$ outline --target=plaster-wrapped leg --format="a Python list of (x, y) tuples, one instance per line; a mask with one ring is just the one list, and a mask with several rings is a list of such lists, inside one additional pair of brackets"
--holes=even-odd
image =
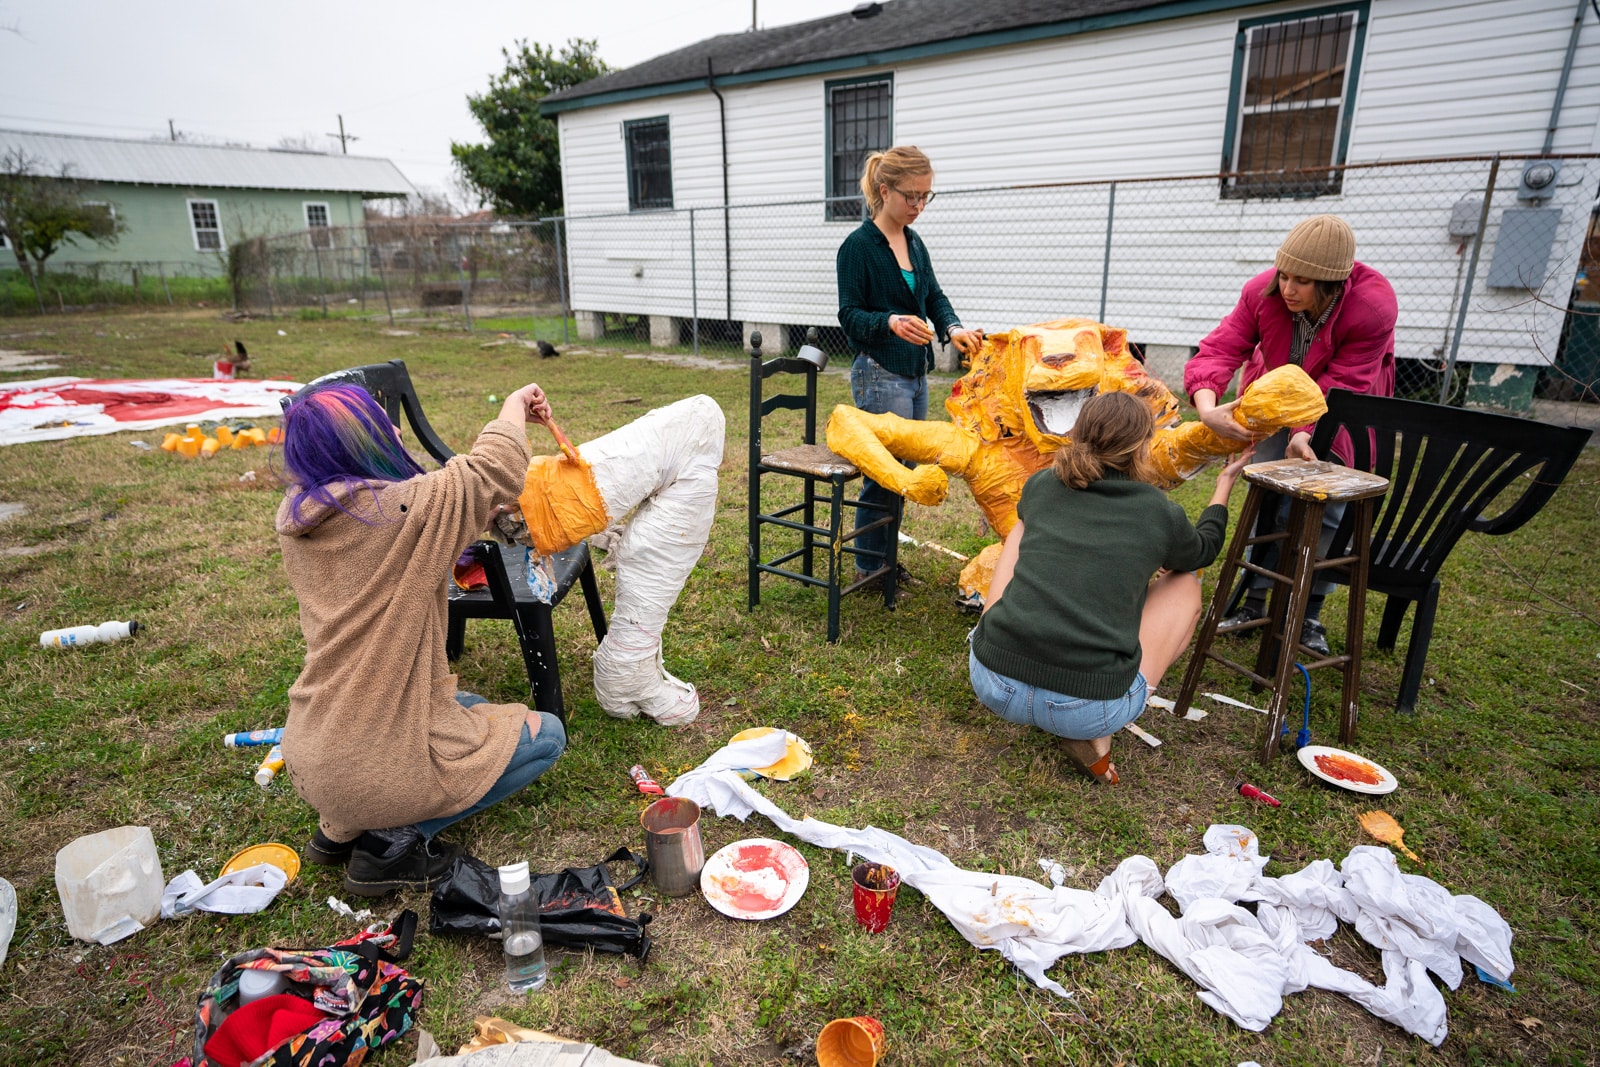
[(702, 394), (650, 412), (631, 424), (578, 448), (590, 465), (609, 514), (616, 520), (633, 512), (611, 557), (616, 564), (617, 590), (609, 632), (595, 654), (594, 683), (597, 700), (608, 714), (628, 719), (642, 713), (667, 726), (692, 722), (700, 706), (695, 688), (664, 671), (660, 636), (669, 612), (706, 544), (716, 508), (717, 478), (725, 435), (724, 416), (715, 401)]

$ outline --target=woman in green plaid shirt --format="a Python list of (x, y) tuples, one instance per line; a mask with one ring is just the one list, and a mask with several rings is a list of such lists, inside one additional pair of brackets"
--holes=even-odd
[[(851, 385), (855, 407), (871, 413), (890, 413), (917, 420), (925, 419), (928, 405), (926, 375), (934, 364), (931, 344), (936, 334), (949, 340), (964, 354), (974, 354), (983, 341), (983, 331), (963, 328), (935, 277), (925, 244), (910, 227), (933, 198), (933, 170), (927, 157), (916, 147), (902, 146), (868, 155), (860, 184), (872, 216), (846, 238), (837, 254), (839, 322), (857, 354), (851, 368)], [(886, 566), (889, 538), (898, 536), (898, 526), (875, 531), (858, 538), (856, 581), (869, 576), (863, 561), (875, 571)], [(886, 505), (893, 495), (867, 478), (861, 500)], [(857, 526), (871, 521), (878, 513), (858, 508)]]

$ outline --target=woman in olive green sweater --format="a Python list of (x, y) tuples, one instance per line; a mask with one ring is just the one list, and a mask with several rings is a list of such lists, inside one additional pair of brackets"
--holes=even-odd
[(1194, 571), (1214, 561), (1226, 534), (1229, 493), (1252, 453), (1243, 453), (1221, 471), (1210, 503), (1195, 524), (1149, 478), (1149, 441), (1155, 427), (1148, 407), (1130, 394), (1097, 395), (1084, 405), (1068, 444), (1057, 452), (1053, 467), (1029, 478), (1018, 505), (1019, 520), (1007, 536), (972, 642), (969, 670), (975, 693), (984, 704), (1008, 721), (1036, 726), (1065, 739), (1068, 753), (1089, 776), (1110, 785), (1119, 779), (1110, 758), (1111, 735), (1141, 714), (1149, 693), (1188, 644), (1201, 613), (1201, 587)]

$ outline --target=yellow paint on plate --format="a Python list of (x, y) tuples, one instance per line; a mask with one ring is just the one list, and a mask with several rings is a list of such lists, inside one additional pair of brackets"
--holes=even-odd
[(233, 856), (221, 869), (220, 874), (227, 875), (263, 863), (269, 863), (282, 869), (286, 874), (289, 881), (293, 881), (299, 871), (301, 864), (299, 856), (295, 850), (281, 843), (271, 842), (248, 847)]
[[(788, 781), (811, 766), (814, 761), (810, 745), (804, 740), (792, 734), (787, 734), (787, 750), (784, 758), (767, 767), (753, 769), (759, 776), (782, 781)], [(746, 741), (768, 736), (777, 731), (770, 727), (758, 727), (744, 730), (734, 736), (730, 742)]]

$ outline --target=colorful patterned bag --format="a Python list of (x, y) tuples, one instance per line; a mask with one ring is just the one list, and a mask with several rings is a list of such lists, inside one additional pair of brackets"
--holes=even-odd
[(195, 1043), (190, 1061), (194, 1067), (217, 1067), (217, 1062), (206, 1055), (206, 1045), (238, 1007), (240, 972), (263, 969), (284, 976), (284, 992), (304, 998), (328, 1016), (304, 1032), (292, 1036), (252, 1063), (283, 1067), (358, 1067), (370, 1052), (398, 1039), (410, 1029), (422, 1002), (423, 982), (396, 965), (410, 954), (417, 921), (416, 913), (406, 910), (388, 927), (371, 930), (326, 948), (312, 950), (254, 949), (235, 955), (222, 966), (199, 997), (195, 1025)]

